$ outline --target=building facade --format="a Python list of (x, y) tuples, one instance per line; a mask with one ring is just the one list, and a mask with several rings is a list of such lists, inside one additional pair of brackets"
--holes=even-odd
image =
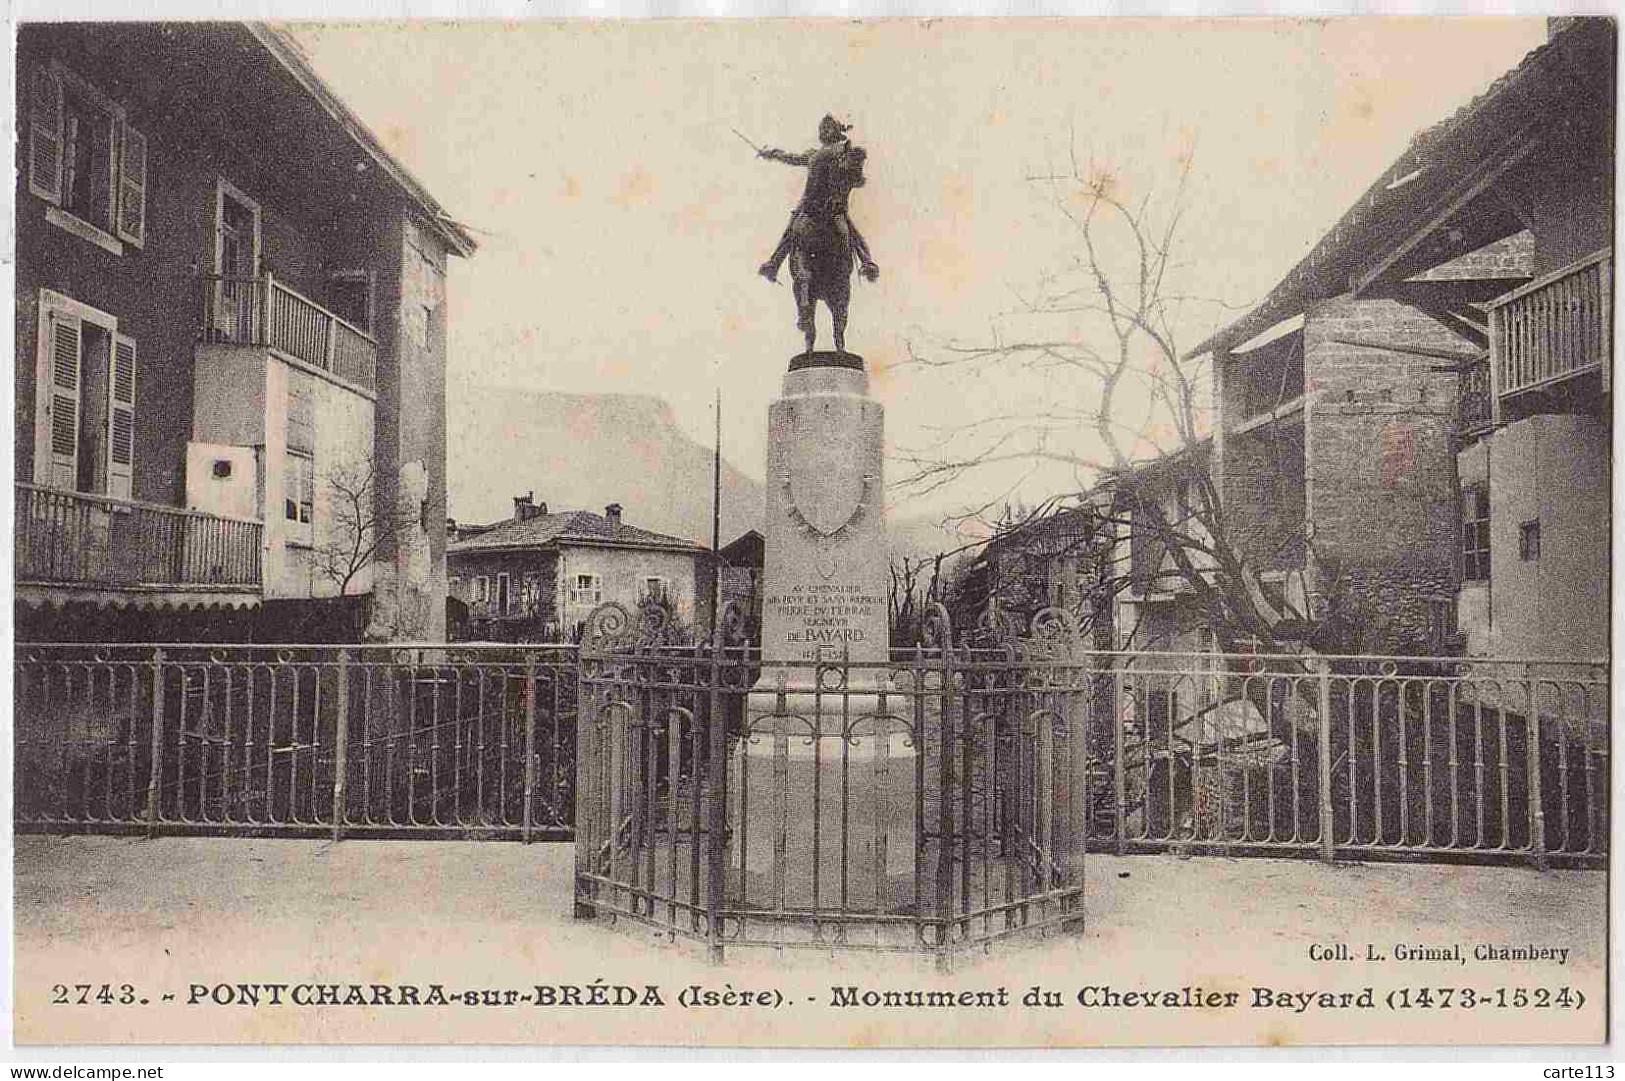
[[(369, 633), (380, 638), (437, 639), (444, 631), (446, 276), (449, 257), (472, 255), (475, 244), (319, 79), (290, 37), (262, 24), (25, 24), (18, 36), (17, 255), (15, 402), (16, 585), (19, 635), (60, 635), (75, 627), (143, 626), (142, 612), (180, 616), (173, 633), (194, 633), (214, 615), (339, 594), (370, 595)], [(369, 553), (359, 566), (335, 566), (358, 535)]]
[(560, 641), (577, 639), (583, 622), (599, 604), (615, 601), (632, 613), (651, 600), (663, 604), (676, 625), (697, 628), (702, 635), (709, 624), (710, 552), (698, 544), (638, 528), (623, 521), (621, 504), (608, 504), (602, 516), (584, 511), (552, 512), (529, 494), (514, 499), (514, 517), (485, 526), (455, 526), (455, 538), (448, 548), (450, 592), (463, 616), (454, 638), (513, 641)]
[[(1112, 574), (1111, 552), (1116, 542), (1109, 516), (1101, 514), (1102, 505), (1111, 503), (1105, 485), (1090, 493), (1091, 504), (1045, 514), (1010, 516), (996, 525), (994, 534), (964, 567), (950, 573), (947, 606), (955, 633), (964, 641), (982, 643), (1002, 635), (1025, 633), (1038, 613), (1048, 608), (1063, 608), (1075, 615), (1085, 629), (1109, 631), (1109, 600), (1100, 591), (1100, 584)], [(1099, 648), (1113, 648), (1107, 635), (1098, 641)], [(990, 621), (995, 612), (1004, 626), (993, 626)]]
[(1336, 598), (1364, 626), (1363, 649), (1373, 652), (1601, 656), (1608, 647), (1614, 80), (1615, 30), (1607, 19), (1552, 19), (1547, 43), (1453, 116), (1421, 134), (1257, 309), (1197, 348), (1213, 356), (1215, 417), (1213, 473), (1235, 544), (1246, 558), (1277, 575), (1302, 574), (1316, 617)]
[(763, 571), (765, 560), (765, 538), (758, 530), (747, 531), (719, 550), (714, 584), (706, 575), (700, 584), (701, 606), (709, 607), (711, 590), (720, 590), (718, 601), (719, 616), (731, 607), (738, 622), (733, 626), (723, 623), (724, 632), (759, 644), (761, 634), (763, 595)]
[[(1190, 486), (1210, 480), (1233, 580), (1239, 575), (1279, 648), (1303, 646), (1325, 652), (1601, 657), (1608, 653), (1610, 552), (1614, 24), (1608, 19), (1551, 19), (1548, 41), (1471, 103), (1420, 135), (1259, 306), (1190, 353), (1213, 359), (1213, 435), (1179, 454), (1114, 474), (1086, 496), (1108, 557), (1092, 577), (1095, 626), (1109, 623), (1115, 648), (1199, 652), (1218, 645), (1208, 605), (1156, 535), (1158, 520), (1205, 534)], [(1074, 556), (1057, 557), (1044, 531), (1088, 532), (1065, 524), (1084, 511), (1069, 511), (1041, 529), (1029, 525), (996, 536), (970, 571), (955, 626), (965, 626), (995, 594), (1013, 618), (1070, 596), (1067, 583), (1081, 580)], [(1091, 619), (1081, 599), (1065, 605)], [(1230, 626), (1239, 649), (1246, 627)]]

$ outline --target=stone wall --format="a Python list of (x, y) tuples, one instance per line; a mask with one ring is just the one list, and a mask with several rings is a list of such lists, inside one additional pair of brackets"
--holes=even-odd
[(1240, 555), (1262, 570), (1302, 568), (1303, 564), (1303, 525), (1305, 513), (1304, 428), (1300, 417), (1257, 428), (1244, 435), (1229, 434), (1224, 440), (1220, 481), (1221, 500), (1230, 543)]
[(1446, 281), (1500, 279), (1514, 279), (1531, 276), (1534, 259), (1535, 237), (1527, 231), (1522, 231), (1417, 274), (1410, 281)]
[(1310, 398), (1306, 434), (1306, 515), (1312, 526), (1317, 593), (1345, 598), (1350, 610), (1368, 629), (1362, 649), (1369, 652), (1395, 651), (1427, 641), (1430, 599), (1455, 595), (1460, 524), (1454, 441), (1457, 376), (1434, 358), (1336, 339), (1390, 340), (1439, 350), (1464, 351), (1462, 340), (1430, 317), (1396, 299), (1344, 297), (1318, 304), (1306, 318), (1306, 382)]

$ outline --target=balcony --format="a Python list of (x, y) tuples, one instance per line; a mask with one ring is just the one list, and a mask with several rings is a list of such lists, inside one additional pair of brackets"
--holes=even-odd
[(269, 347), (336, 378), (375, 393), (378, 345), (373, 337), (268, 275), (258, 278), (208, 277), (204, 279), (204, 341)]
[(1526, 392), (1552, 389), (1585, 373), (1600, 372), (1603, 392), (1608, 391), (1611, 338), (1612, 264), (1610, 247), (1500, 297), (1489, 306), (1493, 406), (1498, 418), (1503, 399)]
[(18, 586), (47, 586), (108, 591), (203, 593), (242, 592), (258, 594), (261, 582), (262, 526), (259, 522), (227, 518), (183, 509), (15, 483), (15, 580)]

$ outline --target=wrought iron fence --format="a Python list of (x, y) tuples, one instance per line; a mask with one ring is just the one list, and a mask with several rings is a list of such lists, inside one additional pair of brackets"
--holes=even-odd
[(1396, 857), (1600, 865), (1606, 858), (1610, 799), (1607, 666), (1528, 660), (1141, 654), (1095, 654), (1093, 725), (1115, 746), (1098, 764), (1096, 836), (1119, 852), (1174, 849), (1314, 853), (1326, 859)]
[(934, 645), (865, 665), (843, 658), (766, 664), (753, 652), (709, 647), (666, 649), (589, 628), (582, 648), (576, 899), (581, 914), (614, 913), (706, 944), (716, 957), (735, 947), (928, 951), (943, 964), (969, 947), (1081, 924), (1084, 851), (1300, 855), (1602, 866), (1606, 862), (1609, 806), (1607, 665), (1521, 660), (1122, 653), (1086, 651), (1064, 612), (1040, 612), (1028, 634), (989, 648), (948, 647), (947, 613), (936, 611)]
[(575, 662), (573, 652), (540, 648), (336, 648), (229, 646), (20, 645), (14, 658), (15, 818), (18, 829), (353, 836), (374, 835), (555, 839), (569, 837), (574, 813)]
[[(951, 951), (1010, 932), (1071, 922), (1082, 850), (1208, 852), (1605, 866), (1608, 854), (1611, 748), (1607, 662), (1087, 652), (1052, 613), (1049, 625), (995, 647), (898, 650), (885, 665), (838, 659), (763, 667), (759, 654), (738, 646), (659, 647), (630, 644), (567, 646), (312, 647), (19, 645), (14, 655), (15, 819), (18, 829), (577, 839), (582, 904), (639, 918), (712, 943), (826, 946), (832, 942)], [(735, 906), (719, 924), (712, 904)]]
[(764, 664), (751, 651), (701, 647), (664, 648), (604, 637), (590, 620), (582, 651), (575, 899), (579, 914), (623, 916), (705, 944), (717, 960), (731, 949), (752, 947), (928, 953), (945, 969), (957, 954), (1002, 940), (1083, 926), (1084, 855), (1089, 833), (1086, 689), (1043, 667), (997, 659), (969, 660), (937, 647), (895, 652), (889, 662), (865, 664), (842, 659)]

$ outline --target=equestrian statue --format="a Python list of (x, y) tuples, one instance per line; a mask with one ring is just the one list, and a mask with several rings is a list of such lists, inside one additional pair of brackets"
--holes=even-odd
[(876, 281), (880, 270), (871, 257), (866, 243), (848, 215), (849, 192), (864, 185), (865, 149), (852, 145), (846, 134), (851, 127), (826, 114), (819, 126), (819, 146), (799, 155), (776, 149), (758, 149), (758, 157), (808, 169), (805, 189), (771, 257), (758, 270), (769, 282), (776, 282), (780, 267), (788, 257), (797, 312), (797, 326), (803, 333), (808, 354), (812, 354), (816, 336), (814, 307), (822, 298), (832, 315), (835, 350), (844, 354), (844, 338), (850, 294), (850, 278), (855, 266), (868, 281)]

